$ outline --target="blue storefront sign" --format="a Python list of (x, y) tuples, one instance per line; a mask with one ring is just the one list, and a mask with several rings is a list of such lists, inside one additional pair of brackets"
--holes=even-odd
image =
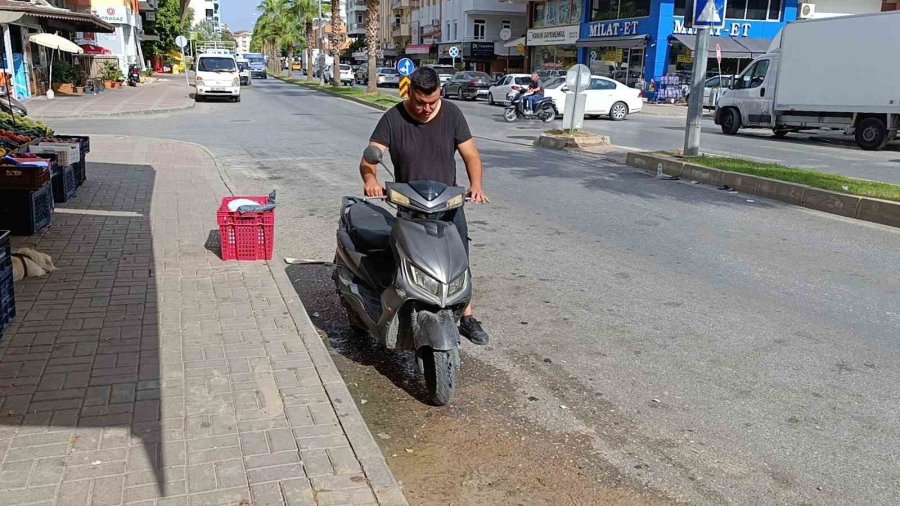
[[(599, 68), (616, 67), (618, 80), (623, 76), (628, 80), (626, 84), (634, 85), (641, 81), (648, 82), (675, 71), (675, 66), (684, 67), (692, 46), (688, 36), (696, 34), (696, 28), (686, 28), (683, 14), (675, 15), (675, 0), (651, 0), (649, 8), (649, 15), (645, 17), (613, 20), (590, 21), (593, 1), (585, 0), (583, 5), (584, 19), (577, 44), (579, 48), (579, 62), (587, 65), (614, 56), (614, 60), (595, 66)], [(797, 0), (784, 0), (776, 20), (734, 19), (725, 17), (726, 8), (724, 0), (695, 0), (696, 9), (715, 26), (709, 30), (713, 38), (710, 45), (713, 51), (717, 42), (733, 51), (726, 51), (726, 58), (745, 57), (741, 67), (763, 52), (785, 24), (797, 18)], [(744, 49), (743, 54), (733, 50), (737, 47)], [(745, 42), (741, 47), (731, 42)]]

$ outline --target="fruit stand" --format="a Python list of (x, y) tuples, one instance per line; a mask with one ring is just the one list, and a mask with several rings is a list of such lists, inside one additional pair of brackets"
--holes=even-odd
[(55, 203), (64, 203), (76, 197), (77, 187), (86, 181), (86, 168), (85, 157), (90, 149), (89, 137), (58, 135), (44, 123), (0, 112), (0, 336), (15, 314), (12, 265), (10, 258), (10, 235), (35, 235), (51, 224)]

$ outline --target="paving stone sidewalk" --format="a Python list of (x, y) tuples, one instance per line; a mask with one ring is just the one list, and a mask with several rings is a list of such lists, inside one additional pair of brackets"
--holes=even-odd
[(30, 117), (41, 119), (64, 118), (76, 117), (81, 118), (132, 115), (171, 112), (187, 109), (194, 106), (194, 101), (191, 95), (194, 90), (193, 86), (188, 86), (183, 75), (155, 77), (153, 82), (134, 87), (123, 86), (119, 89), (107, 89), (97, 95), (69, 96), (56, 96), (52, 101), (44, 97), (35, 97), (25, 103)]
[(52, 227), (37, 237), (14, 237), (14, 247), (29, 245), (53, 256), (59, 270), (43, 278), (28, 278), (16, 284), (18, 316), (0, 344), (0, 487), (4, 504), (109, 505), (268, 505), (407, 504), (325, 348), (305, 314), (279, 262), (222, 262), (217, 255), (215, 209), (228, 192), (210, 156), (199, 146), (155, 139), (97, 136), (93, 138), (86, 182), (73, 202), (59, 205)]

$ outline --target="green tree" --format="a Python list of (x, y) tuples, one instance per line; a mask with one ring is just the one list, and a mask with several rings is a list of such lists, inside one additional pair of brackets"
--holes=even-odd
[(182, 20), (179, 0), (160, 0), (158, 6), (155, 20), (146, 22), (143, 27), (147, 33), (159, 36), (160, 41), (146, 41), (142, 43), (142, 48), (145, 55), (152, 56), (157, 56), (172, 50), (178, 49), (175, 40), (177, 36), (186, 34), (187, 22)]
[(196, 35), (194, 40), (203, 41), (220, 40), (211, 21), (204, 19), (194, 25), (191, 31)]
[(257, 50), (269, 56), (270, 68), (273, 72), (281, 70), (277, 64), (280, 56), (286, 56), (292, 60), (297, 49), (306, 47), (308, 51), (308, 60), (311, 61), (311, 49), (308, 41), (312, 33), (312, 20), (317, 10), (312, 0), (263, 0), (257, 8), (259, 14), (254, 29), (251, 45)]

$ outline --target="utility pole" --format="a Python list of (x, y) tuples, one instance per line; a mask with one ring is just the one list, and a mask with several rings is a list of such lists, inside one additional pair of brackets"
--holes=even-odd
[(683, 155), (688, 156), (695, 156), (699, 155), (703, 107), (705, 77), (707, 68), (709, 32), (708, 28), (698, 28), (697, 32), (695, 46), (693, 72), (690, 89), (684, 150)]

